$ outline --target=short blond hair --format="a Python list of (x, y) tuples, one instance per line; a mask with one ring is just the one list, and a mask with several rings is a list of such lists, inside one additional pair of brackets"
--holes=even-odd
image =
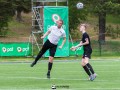
[(86, 29), (89, 25), (85, 23), (81, 23), (83, 24), (80, 24), (80, 26), (84, 26)]

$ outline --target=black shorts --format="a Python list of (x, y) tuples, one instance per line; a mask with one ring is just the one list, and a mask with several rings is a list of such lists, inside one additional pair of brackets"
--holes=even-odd
[(91, 58), (92, 50), (88, 51), (84, 51), (82, 58), (88, 57), (90, 59)]
[[(49, 48), (49, 52), (50, 56), (54, 57), (55, 53), (56, 53), (57, 45), (52, 44), (48, 39), (44, 44), (43, 47), (44, 48), (48, 50)], [(44, 49), (43, 48), (43, 50), (44, 50)]]

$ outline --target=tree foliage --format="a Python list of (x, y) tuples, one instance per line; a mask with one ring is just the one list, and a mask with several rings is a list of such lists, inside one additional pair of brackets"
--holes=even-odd
[(20, 22), (20, 21), (24, 21), (22, 19), (21, 13), (23, 13), (21, 12), (28, 13), (31, 11), (31, 0), (13, 0), (13, 4), (15, 8), (16, 16), (17, 16), (16, 19), (17, 20)]
[(107, 14), (118, 15), (120, 14), (120, 1), (116, 0), (94, 0), (94, 2), (90, 3), (96, 5), (94, 6), (95, 8), (94, 7), (93, 11), (98, 17), (99, 23), (98, 21), (99, 27), (99, 36), (98, 40), (102, 43), (106, 42), (105, 41), (106, 26), (106, 16)]
[[(99, 31), (99, 38), (97, 38), (101, 41), (105, 41), (105, 36), (106, 20), (106, 15), (109, 14), (114, 14), (119, 16), (120, 14), (120, 0), (69, 0), (69, 5), (70, 11), (69, 9), (70, 21), (70, 29), (75, 29), (75, 26), (76, 28), (78, 24), (82, 22), (81, 21), (86, 19), (86, 15), (89, 13), (91, 13), (97, 16), (98, 17)], [(84, 8), (80, 10), (77, 10), (76, 7), (75, 7), (78, 2), (82, 2), (84, 4)]]
[(6, 33), (6, 31), (8, 27), (8, 23), (11, 18), (16, 14), (17, 14), (16, 17), (17, 15), (17, 19), (18, 21), (22, 21), (21, 11), (22, 12), (27, 13), (31, 11), (31, 0), (0, 0), (0, 35), (5, 35)]
[(6, 33), (7, 28), (8, 26), (8, 22), (10, 19), (14, 14), (13, 8), (11, 0), (1, 0), (0, 3), (0, 35), (5, 35)]
[[(76, 5), (79, 1), (80, 0), (69, 0), (69, 25), (70, 31), (71, 31), (77, 28), (77, 27), (80, 23), (81, 22), (87, 19), (86, 18), (86, 17), (88, 13), (85, 5), (84, 8), (85, 9), (78, 9), (77, 10)], [(84, 1), (85, 0), (83, 0), (83, 1)]]

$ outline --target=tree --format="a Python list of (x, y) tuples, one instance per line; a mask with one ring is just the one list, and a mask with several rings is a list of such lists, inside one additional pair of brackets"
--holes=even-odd
[(13, 3), (15, 7), (16, 16), (16, 20), (20, 22), (23, 21), (21, 13), (24, 12), (25, 13), (29, 13), (31, 10), (31, 0), (14, 0)]
[[(99, 37), (98, 39), (99, 41), (104, 43), (105, 41), (105, 35), (106, 29), (105, 31), (106, 25), (106, 16), (109, 12), (109, 14), (113, 14), (120, 15), (120, 0), (80, 0), (82, 1), (78, 0), (69, 0), (69, 10), (70, 8), (69, 12), (70, 18), (69, 17), (70, 21), (70, 29), (75, 29), (79, 23), (86, 19), (86, 15), (89, 13), (93, 13), (98, 16), (99, 23), (98, 21), (99, 27)], [(78, 2), (82, 2), (84, 4), (84, 8), (80, 10), (76, 10), (76, 7), (75, 7)]]
[(106, 26), (106, 15), (109, 14), (115, 14), (119, 15), (120, 13), (120, 1), (118, 0), (97, 0), (97, 1), (92, 3), (95, 5), (95, 9), (93, 9), (96, 14), (98, 15), (99, 25), (99, 38), (98, 39), (100, 43), (104, 43), (105, 42), (105, 38)]
[(0, 35), (5, 36), (7, 28), (8, 28), (8, 22), (12, 17), (14, 14), (13, 8), (11, 0), (1, 0), (0, 3)]
[[(68, 2), (69, 6), (68, 4), (69, 8), (69, 26), (70, 32), (77, 28), (77, 27), (80, 23), (81, 22), (87, 19), (86, 18), (86, 17), (88, 13), (86, 8), (82, 9), (80, 9), (80, 10), (76, 8), (76, 5), (79, 1), (80, 0), (69, 0), (69, 4)], [(84, 0), (83, 1), (81, 0), (82, 3)]]

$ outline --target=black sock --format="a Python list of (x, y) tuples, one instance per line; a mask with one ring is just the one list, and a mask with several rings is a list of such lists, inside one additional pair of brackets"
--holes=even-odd
[(91, 75), (91, 74), (87, 66), (86, 65), (82, 67), (84, 68), (84, 69), (89, 76)]
[(94, 74), (94, 71), (92, 67), (88, 62), (86, 65), (89, 69), (92, 74)]
[(48, 73), (46, 74), (50, 74), (50, 72), (52, 68), (53, 63), (49, 62), (48, 65)]

